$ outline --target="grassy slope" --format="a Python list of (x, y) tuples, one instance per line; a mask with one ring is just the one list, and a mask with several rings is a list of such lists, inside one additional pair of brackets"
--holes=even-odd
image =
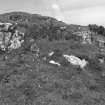
[[(38, 59), (35, 55), (35, 54), (30, 51), (29, 46), (29, 42), (25, 43), (27, 49), (20, 49), (10, 54), (1, 54), (0, 57), (0, 105), (53, 105), (104, 105), (105, 103), (105, 77), (101, 75), (105, 72), (104, 71), (105, 65), (100, 64), (97, 59), (99, 59), (96, 57), (100, 56), (100, 52), (98, 47), (94, 45), (82, 45), (78, 42), (72, 40), (64, 41), (66, 40), (54, 41), (49, 41), (45, 40), (37, 40), (36, 42), (38, 46), (40, 49), (40, 56)], [(60, 67), (52, 65), (51, 65), (44, 61), (42, 57), (47, 56), (50, 51), (54, 50), (55, 49), (59, 49), (62, 53), (69, 54), (73, 54), (82, 58), (86, 58), (87, 59), (89, 63), (87, 67), (83, 70), (77, 67), (75, 67), (69, 64), (65, 64), (68, 62), (62, 62), (65, 60), (61, 57), (59, 58), (63, 64), (64, 65)], [(3, 56), (7, 56), (8, 59), (4, 59), (5, 57)]]
[[(49, 50), (51, 51), (56, 48), (61, 50), (64, 53), (69, 54), (73, 54), (81, 56), (86, 57), (90, 60), (91, 58), (91, 62), (89, 61), (89, 65), (83, 70), (82, 70), (71, 65), (66, 65), (65, 67), (65, 63), (62, 67), (56, 67), (58, 66), (51, 65), (45, 62), (44, 62), (41, 57), (38, 61), (37, 59), (33, 53), (29, 51), (24, 54), (20, 55), (13, 56), (8, 56), (11, 57), (7, 60), (1, 60), (0, 63), (0, 94), (1, 96), (0, 101), (0, 105), (6, 105), (8, 102), (8, 105), (35, 105), (73, 105), (77, 104), (84, 105), (84, 104), (89, 105), (96, 105), (100, 104), (104, 105), (104, 91), (105, 93), (104, 86), (105, 79), (102, 75), (105, 66), (101, 66), (97, 61), (96, 63), (95, 55), (99, 53), (99, 51), (92, 48), (96, 48), (95, 47), (94, 45), (93, 47), (88, 45), (84, 46), (82, 44), (82, 47), (79, 43), (75, 43), (68, 41), (51, 42), (43, 41), (37, 41), (38, 46), (39, 46), (41, 51), (40, 54), (45, 56), (47, 55)], [(61, 60), (63, 60), (62, 57)]]

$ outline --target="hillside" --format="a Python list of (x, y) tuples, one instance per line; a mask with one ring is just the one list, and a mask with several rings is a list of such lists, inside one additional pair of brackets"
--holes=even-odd
[(6, 22), (18, 22), (16, 23), (21, 22), (25, 22), (36, 23), (40, 24), (38, 23), (42, 24), (41, 23), (50, 19), (54, 22), (55, 22), (55, 24), (63, 25), (67, 25), (66, 24), (60, 21), (60, 22), (53, 18), (52, 17), (42, 16), (38, 14), (33, 14), (22, 12), (12, 12), (10, 13), (1, 14), (0, 16), (0, 20)]
[[(32, 14), (21, 12), (13, 12), (11, 13), (1, 14), (0, 17), (1, 22), (0, 27), (0, 36), (5, 34), (6, 38), (4, 36), (5, 41), (1, 36), (0, 39), (0, 105), (105, 105), (105, 51), (104, 47), (100, 48), (92, 39), (92, 44), (88, 43), (87, 39), (85, 45), (79, 38), (72, 33), (80, 31), (86, 32), (89, 31), (88, 26), (73, 25), (69, 25), (55, 19), (51, 17), (42, 16), (37, 14)], [(12, 23), (8, 26), (7, 22)], [(8, 35), (12, 35), (9, 38)], [(18, 45), (20, 46), (15, 46), (15, 44)], [(5, 43), (6, 40), (6, 45)]]

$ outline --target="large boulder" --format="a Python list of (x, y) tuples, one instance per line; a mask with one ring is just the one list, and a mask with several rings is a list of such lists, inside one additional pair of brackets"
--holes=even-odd
[(66, 60), (67, 58), (67, 61), (74, 65), (81, 66), (79, 67), (84, 68), (87, 64), (88, 62), (84, 59), (81, 60), (81, 59), (73, 55), (67, 55), (65, 54), (63, 55)]

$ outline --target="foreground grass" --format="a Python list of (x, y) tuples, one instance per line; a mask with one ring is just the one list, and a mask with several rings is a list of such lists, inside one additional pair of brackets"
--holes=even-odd
[[(3, 59), (0, 59), (0, 105), (104, 105), (105, 101), (105, 77), (101, 75), (105, 72), (104, 71), (105, 66), (99, 63), (98, 58), (100, 53), (97, 47), (93, 45), (82, 45), (76, 42), (70, 41), (55, 41), (49, 42), (42, 40), (44, 41), (37, 41), (37, 43), (40, 49), (40, 57), (38, 58), (35, 57), (35, 54), (29, 51), (26, 52), (21, 54), (17, 54), (13, 56), (11, 55), (5, 55), (9, 57), (8, 58), (7, 60)], [(49, 51), (55, 50), (53, 49), (58, 49), (63, 53), (69, 54), (73, 54), (82, 58), (85, 58), (89, 63), (86, 68), (83, 69), (83, 70), (78, 67), (71, 65), (64, 61), (64, 59), (60, 58), (60, 62), (62, 62), (62, 66), (59, 67), (54, 65), (49, 64), (43, 60), (43, 57), (48, 55)], [(3, 57), (3, 55), (0, 56)]]

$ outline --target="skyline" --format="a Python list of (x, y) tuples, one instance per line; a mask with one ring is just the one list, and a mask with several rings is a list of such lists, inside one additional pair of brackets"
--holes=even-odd
[(89, 1), (83, 0), (51, 0), (19, 0), (0, 0), (0, 14), (11, 12), (17, 11), (26, 12), (34, 14), (39, 14), (47, 16), (50, 16), (62, 21), (63, 21), (69, 24), (75, 24), (84, 25), (93, 24), (104, 25), (105, 27), (105, 13), (104, 15), (105, 7), (105, 0), (87, 0)]

